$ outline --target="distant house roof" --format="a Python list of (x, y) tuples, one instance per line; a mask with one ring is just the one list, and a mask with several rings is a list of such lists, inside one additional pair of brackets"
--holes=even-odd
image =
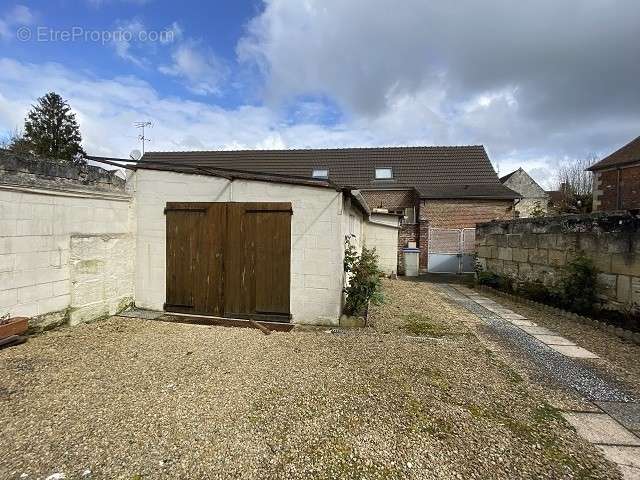
[(588, 168), (587, 170), (592, 171), (629, 164), (629, 163), (640, 162), (640, 136), (605, 158)]
[[(483, 146), (465, 146), (403, 147), (324, 149), (219, 151), (169, 152), (149, 152), (144, 155), (143, 162), (162, 162), (172, 167), (166, 167), (177, 171), (188, 166), (211, 169), (226, 168), (238, 171), (285, 175), (301, 178), (311, 178), (314, 169), (328, 170), (328, 180), (344, 188), (355, 188), (364, 190), (387, 189), (414, 189), (426, 198), (461, 198), (472, 197), (513, 199), (520, 196), (500, 183)], [(391, 179), (376, 179), (375, 171), (382, 168), (391, 168)]]
[(522, 169), (520, 168), (504, 176), (500, 177), (500, 179), (499, 179), (501, 183), (504, 183), (516, 173), (520, 170)]
[(557, 204), (561, 202), (564, 196), (562, 191), (558, 190), (554, 190), (552, 191), (548, 191), (546, 192), (549, 196), (550, 201), (554, 204)]

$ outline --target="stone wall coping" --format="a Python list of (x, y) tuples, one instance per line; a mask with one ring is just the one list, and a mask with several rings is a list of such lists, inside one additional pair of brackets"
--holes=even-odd
[[(640, 232), (640, 215), (635, 215), (627, 211), (617, 211), (615, 212), (602, 212), (578, 215), (563, 215), (535, 218), (531, 217), (507, 220), (494, 220), (477, 225), (477, 230), (481, 232), (494, 229), (501, 229), (503, 233), (511, 233), (515, 228), (520, 234), (535, 227), (537, 233), (555, 233), (588, 232), (598, 231), (604, 233)], [(548, 229), (548, 231), (540, 231), (540, 229)]]
[(97, 192), (119, 193), (124, 194), (126, 187), (126, 181), (118, 176), (115, 171), (109, 171), (97, 166), (85, 164), (77, 164), (29, 155), (16, 154), (5, 150), (0, 150), (0, 184), (5, 185), (58, 190), (69, 190)]

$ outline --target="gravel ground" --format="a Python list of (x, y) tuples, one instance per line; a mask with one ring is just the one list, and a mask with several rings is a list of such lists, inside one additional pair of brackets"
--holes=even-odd
[(590, 361), (582, 359), (571, 358), (553, 350), (518, 327), (503, 319), (497, 314), (485, 308), (467, 297), (460, 297), (460, 293), (450, 286), (441, 287), (449, 295), (455, 295), (456, 302), (480, 316), (483, 320), (491, 334), (499, 337), (504, 341), (510, 343), (515, 350), (538, 368), (546, 376), (568, 389), (575, 389), (581, 396), (590, 401), (633, 402), (637, 400), (628, 388), (606, 372), (597, 367), (599, 359)]
[(487, 292), (482, 292), (482, 295), (492, 299), (517, 313), (524, 315), (539, 325), (557, 332), (582, 347), (595, 353), (607, 361), (604, 368), (631, 387), (636, 395), (640, 397), (640, 359), (640, 345), (625, 341), (615, 336), (593, 327), (576, 322), (563, 316), (550, 313), (535, 307), (530, 306)]
[(0, 478), (44, 478), (57, 472), (69, 478), (151, 479), (158, 478), (327, 478), (423, 478), (456, 479), (575, 478), (616, 479), (619, 473), (591, 446), (580, 439), (532, 385), (482, 344), (469, 328), (479, 321), (474, 315), (449, 301), (432, 284), (385, 281), (386, 304), (371, 311), (372, 328), (327, 334), (323, 329), (268, 335), (249, 329), (181, 325), (145, 320), (119, 318), (46, 333), (20, 346), (0, 351), (0, 448)]

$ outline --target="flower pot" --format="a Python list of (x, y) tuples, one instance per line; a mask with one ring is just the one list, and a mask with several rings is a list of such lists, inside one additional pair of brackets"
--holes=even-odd
[(0, 325), (0, 339), (2, 339), (14, 335), (19, 335), (27, 331), (28, 327), (28, 318), (24, 317), (17, 317), (9, 319), (8, 323), (4, 323)]

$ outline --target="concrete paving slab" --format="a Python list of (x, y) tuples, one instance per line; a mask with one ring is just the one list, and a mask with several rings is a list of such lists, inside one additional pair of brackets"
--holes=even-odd
[(511, 313), (509, 314), (505, 314), (501, 315), (502, 317), (503, 318), (507, 320), (524, 320), (528, 318), (524, 316), (516, 313)]
[(532, 335), (557, 335), (557, 333), (550, 330), (546, 328), (537, 326), (533, 327), (530, 327), (524, 326), (520, 328), (527, 333), (528, 333)]
[(631, 430), (640, 430), (640, 403), (622, 402), (601, 401), (596, 403), (599, 407), (613, 417), (627, 428)]
[(508, 321), (512, 324), (521, 327), (526, 327), (524, 326), (531, 327), (535, 327), (538, 325), (534, 322), (529, 320), (506, 320)]
[(640, 469), (640, 447), (634, 446), (623, 446), (601, 445), (597, 445), (603, 452), (606, 458), (619, 465), (623, 465), (637, 469)]
[(557, 335), (532, 335), (537, 339), (548, 345), (556, 345), (571, 346), (575, 346), (575, 344), (569, 340), (561, 336)]
[(578, 346), (560, 345), (547, 345), (552, 349), (569, 357), (576, 358), (591, 359), (595, 359), (599, 358), (597, 355), (583, 348)]
[[(449, 286), (437, 286), (452, 301), (460, 305), (472, 314), (485, 325), (494, 340), (505, 343), (521, 352), (523, 356), (531, 362), (532, 367), (536, 368), (540, 374), (546, 376), (549, 381), (556, 382), (562, 387), (574, 389), (587, 400), (594, 401), (635, 402), (640, 400), (628, 390), (626, 386), (606, 375), (592, 362), (581, 361), (563, 354), (546, 345), (524, 331), (522, 327), (515, 324), (516, 320), (509, 322), (468, 297), (460, 298), (459, 293)], [(592, 404), (592, 408), (602, 412), (596, 405)], [(544, 334), (559, 334), (553, 332)]]
[(615, 445), (640, 446), (640, 439), (630, 432), (608, 415), (603, 413), (598, 414), (577, 412), (566, 412), (562, 414), (566, 420), (575, 428), (577, 433), (591, 443), (598, 444)]

